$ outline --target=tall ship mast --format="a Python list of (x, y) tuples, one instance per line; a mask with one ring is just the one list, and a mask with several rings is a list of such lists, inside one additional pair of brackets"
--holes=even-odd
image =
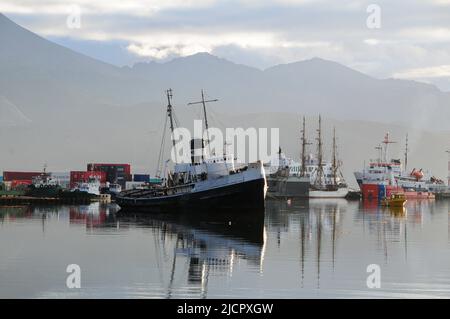
[(336, 136), (335, 127), (333, 129), (333, 136), (332, 155), (332, 171), (333, 185), (337, 185), (337, 173), (338, 169), (337, 154)]
[(306, 137), (306, 133), (305, 116), (303, 116), (302, 128), (301, 133), (302, 133), (301, 142), (302, 142), (301, 149), (301, 169), (300, 176), (305, 177), (306, 175), (306, 146), (311, 144), (309, 142), (308, 144)]
[(318, 134), (316, 139), (317, 141), (317, 166), (315, 180), (314, 185), (319, 188), (322, 188), (324, 185), (324, 180), (323, 182), (324, 176), (323, 167), (323, 163), (322, 142), (321, 121), (321, 117), (319, 114), (319, 125), (317, 131)]
[[(309, 198), (341, 198), (346, 197), (349, 192), (349, 188), (345, 182), (342, 175), (339, 170), (340, 165), (337, 154), (337, 148), (335, 127), (333, 128), (332, 149), (332, 157), (331, 164), (324, 162), (323, 155), (322, 126), (321, 117), (319, 114), (319, 123), (317, 139), (317, 162), (316, 164), (314, 181), (311, 186), (309, 193)], [(328, 172), (325, 174), (324, 168)]]

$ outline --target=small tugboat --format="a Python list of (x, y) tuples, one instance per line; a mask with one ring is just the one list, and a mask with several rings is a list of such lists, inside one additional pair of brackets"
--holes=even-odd
[(76, 187), (75, 191), (83, 192), (89, 194), (97, 196), (100, 196), (100, 180), (96, 177), (91, 176), (86, 182), (81, 183)]
[[(205, 139), (192, 139), (190, 143), (191, 153), (191, 163), (176, 163), (172, 172), (168, 170), (166, 161), (166, 172), (163, 185), (152, 185), (146, 189), (126, 190), (117, 195), (116, 202), (123, 210), (132, 210), (143, 209), (147, 211), (170, 209), (179, 209), (187, 207), (195, 207), (213, 209), (219, 206), (224, 207), (264, 207), (266, 188), (265, 172), (261, 161), (237, 167), (234, 162), (233, 156), (229, 154), (207, 158), (205, 154)], [(175, 127), (172, 103), (172, 89), (166, 91), (168, 102), (166, 124), (169, 119), (173, 146), (175, 150), (176, 143), (173, 137)], [(205, 120), (205, 129), (208, 133), (208, 123), (206, 113), (206, 102), (202, 90), (202, 101)], [(230, 214), (235, 210), (229, 209)], [(175, 162), (178, 162), (176, 156), (175, 152)], [(206, 139), (206, 144), (210, 143)]]
[(381, 205), (386, 207), (401, 208), (406, 204), (407, 200), (405, 194), (401, 193), (394, 193), (387, 197), (383, 198), (381, 202)]
[(51, 174), (46, 172), (46, 165), (45, 165), (42, 173), (32, 179), (32, 184), (28, 188), (25, 195), (32, 197), (38, 197), (55, 198), (59, 196), (62, 191), (62, 189), (58, 183), (55, 179), (51, 178)]

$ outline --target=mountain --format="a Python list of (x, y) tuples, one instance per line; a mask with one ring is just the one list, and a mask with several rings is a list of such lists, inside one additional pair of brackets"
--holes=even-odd
[(67, 115), (76, 116), (100, 105), (127, 106), (141, 103), (158, 104), (164, 101), (163, 91), (169, 87), (174, 88), (175, 100), (182, 105), (198, 98), (200, 88), (205, 88), (210, 95), (220, 99), (219, 106), (222, 112), (243, 113), (279, 111), (314, 114), (319, 112), (338, 119), (366, 120), (409, 125), (424, 128), (450, 129), (450, 124), (445, 120), (450, 114), (450, 94), (442, 92), (432, 85), (410, 81), (387, 79), (376, 79), (334, 62), (316, 58), (309, 60), (276, 66), (263, 70), (233, 63), (206, 53), (200, 53), (163, 63), (139, 63), (131, 67), (118, 67), (101, 62), (48, 41), (19, 26), (4, 16), (0, 14), (0, 42), (2, 46), (0, 53), (0, 93), (17, 105), (30, 117), (46, 118), (48, 112), (57, 112), (60, 119)]
[(200, 89), (205, 89), (209, 97), (220, 99), (209, 106), (212, 125), (223, 124), (227, 127), (280, 127), (281, 145), (290, 156), (298, 154), (299, 114), (315, 116), (319, 113), (325, 115), (325, 125), (337, 125), (343, 144), (342, 156), (349, 172), (360, 167), (386, 130), (396, 131), (398, 140), (409, 129), (411, 145), (421, 142), (431, 144), (426, 146), (429, 154), (417, 152), (418, 163), (423, 159), (425, 168), (431, 157), (434, 161), (431, 166), (444, 174), (446, 157), (442, 150), (447, 148), (448, 135), (438, 130), (450, 130), (450, 95), (431, 85), (410, 81), (374, 78), (337, 63), (318, 58), (276, 66), (263, 70), (237, 64), (203, 52), (164, 63), (138, 63), (131, 67), (119, 67), (104, 63), (51, 42), (19, 26), (0, 13), (0, 124), (0, 148), (2, 152), (0, 159), (0, 169), (40, 169), (45, 162), (51, 170), (85, 169), (85, 163), (92, 161), (117, 161), (131, 162), (138, 171), (155, 169), (165, 111), (165, 90), (170, 87), (174, 89), (174, 106), (181, 124), (189, 127), (200, 109), (185, 104), (199, 99)]

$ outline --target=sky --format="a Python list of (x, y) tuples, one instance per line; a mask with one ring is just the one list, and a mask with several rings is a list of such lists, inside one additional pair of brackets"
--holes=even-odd
[(263, 69), (277, 64), (293, 62), (317, 57), (335, 61), (378, 78), (398, 78), (414, 80), (435, 84), (444, 91), (450, 91), (450, 0), (386, 0), (370, 1), (358, 0), (143, 0), (0, 0), (0, 11), (17, 23), (48, 39), (106, 62), (121, 66), (143, 61), (163, 61), (200, 52), (207, 52), (231, 61)]

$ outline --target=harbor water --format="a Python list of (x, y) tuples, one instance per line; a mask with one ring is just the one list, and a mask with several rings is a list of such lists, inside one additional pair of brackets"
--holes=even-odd
[[(362, 202), (330, 199), (302, 201), (268, 200), (263, 214), (250, 217), (251, 222), (230, 218), (214, 218), (214, 212), (196, 215), (195, 210), (186, 214), (122, 214), (114, 204), (103, 205), (98, 203), (82, 206), (0, 207), (0, 298), (341, 298), (450, 298), (450, 241), (449, 200), (408, 201), (405, 210), (391, 210)], [(67, 282), (72, 273), (68, 265), (78, 265), (80, 289), (71, 287)], [(379, 280), (379, 286), (370, 285), (374, 268)]]

